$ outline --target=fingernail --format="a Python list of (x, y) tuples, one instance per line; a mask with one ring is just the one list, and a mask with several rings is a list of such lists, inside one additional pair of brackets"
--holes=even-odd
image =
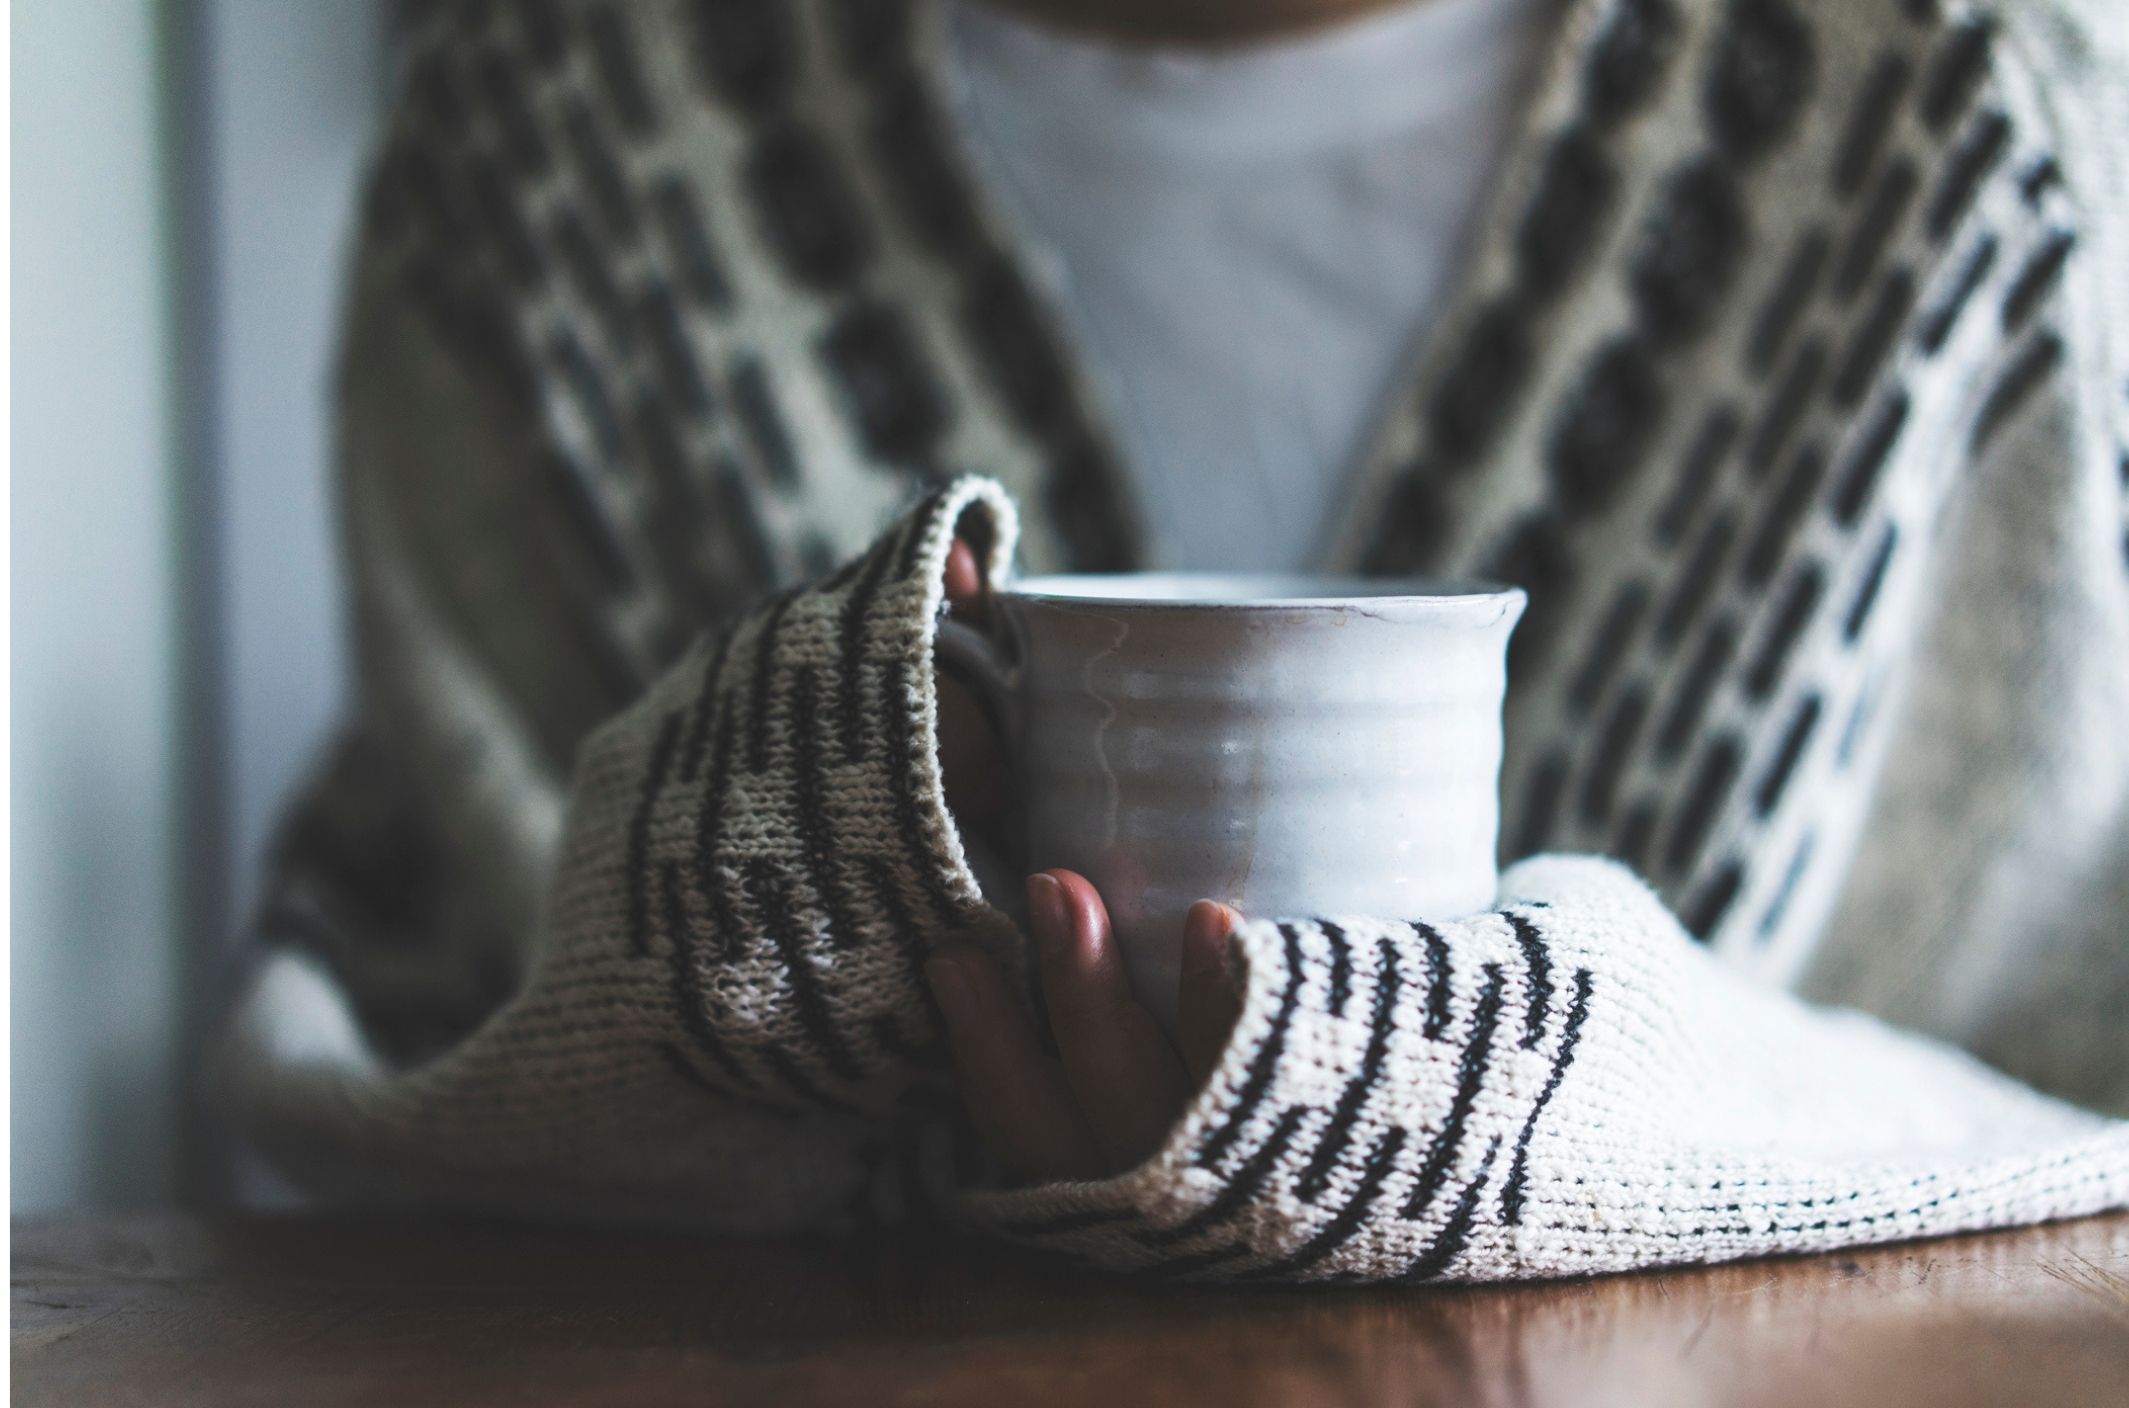
[(1027, 894), (1031, 923), (1039, 946), (1045, 957), (1057, 957), (1063, 953), (1068, 942), (1068, 926), (1065, 911), (1065, 899), (1060, 883), (1047, 873), (1037, 873), (1027, 878)]
[(1207, 898), (1193, 904), (1186, 916), (1187, 938), (1195, 945), (1213, 945), (1226, 938), (1233, 925), (1232, 911), (1224, 904)]
[(945, 957), (934, 957), (925, 964), (925, 973), (932, 991), (949, 1023), (958, 1026), (963, 1023), (969, 1009), (970, 994), (966, 979), (958, 964)]

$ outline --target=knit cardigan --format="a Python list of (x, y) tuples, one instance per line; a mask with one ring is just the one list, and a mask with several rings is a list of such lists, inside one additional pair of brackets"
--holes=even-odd
[(934, 11), (889, 0), (433, 4), (410, 43), (401, 100), (371, 178), (349, 307), (341, 403), (343, 511), (362, 687), (356, 721), (293, 811), (217, 1078), (262, 1151), (315, 1187), (567, 1216), (765, 1229), (962, 1213), (1042, 1246), (1174, 1278), (1493, 1279), (1712, 1259), (2036, 1220), (2129, 1202), (2129, 1134), (1930, 1040), (1798, 1002), (1788, 984), (1954, 1039), (2010, 1073), (2091, 1105), (2129, 1110), (2129, 532), (2128, 36), (2097, 0), (1983, 10), (1922, 0), (1575, 0), (1569, 5), (1449, 307), (1343, 498), (1333, 570), (1490, 574), (1531, 592), (1511, 660), (1503, 846), (1510, 866), (1496, 911), (1432, 926), (1397, 916), (1250, 916), (1229, 945), (1243, 1009), (1223, 1059), (1154, 1157), (1109, 1181), (1002, 1188), (961, 1116), (920, 964), (950, 938), (1025, 970), (1015, 916), (975, 878), (940, 791), (930, 650), (950, 538), (971, 537), (992, 572), (1137, 563), (1135, 508), (1035, 270), (990, 211), (943, 119)]

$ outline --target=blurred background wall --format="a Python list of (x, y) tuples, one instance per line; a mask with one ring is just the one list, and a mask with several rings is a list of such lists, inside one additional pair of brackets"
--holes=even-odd
[(374, 0), (15, 0), (12, 36), (13, 125), (12, 1200), (15, 1212), (136, 1204), (200, 1194), (214, 1183), (213, 1158), (185, 1113), (182, 1075), (249, 902), (274, 811), (326, 730), (346, 687), (329, 504), (329, 380), (340, 285), (359, 170), (385, 93), (385, 7)]

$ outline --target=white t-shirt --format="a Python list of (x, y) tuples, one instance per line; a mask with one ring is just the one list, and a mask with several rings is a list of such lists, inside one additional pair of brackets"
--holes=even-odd
[(1062, 34), (969, 2), (949, 7), (947, 72), (966, 143), (1030, 248), (1091, 371), (1145, 505), (1157, 560), (1168, 567), (1285, 569), (1317, 559), (1341, 490), (1441, 301), (1469, 223), (1508, 136), (1526, 69), (1542, 41), (1549, 0), (1418, 0), (1388, 12), (1276, 43), (1212, 50), (1128, 46)]

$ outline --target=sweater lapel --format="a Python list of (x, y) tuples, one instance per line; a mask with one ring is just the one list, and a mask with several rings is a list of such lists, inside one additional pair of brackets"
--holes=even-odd
[(1326, 570), (1381, 575), (1444, 570), (1450, 565), (1451, 534), (1432, 482), (1440, 473), (1470, 472), (1490, 451), (1518, 386), (1540, 383), (1545, 349), (1528, 336), (1528, 326), (1584, 267), (1610, 183), (1590, 148), (1599, 135), (1651, 104), (1657, 90), (1669, 81), (1684, 22), (1668, 0), (1561, 0), (1546, 57), (1532, 72), (1511, 143), (1468, 235), (1446, 303), (1416, 345), (1402, 394), (1387, 407), (1371, 446), (1349, 475), (1333, 531), (1319, 553)]

